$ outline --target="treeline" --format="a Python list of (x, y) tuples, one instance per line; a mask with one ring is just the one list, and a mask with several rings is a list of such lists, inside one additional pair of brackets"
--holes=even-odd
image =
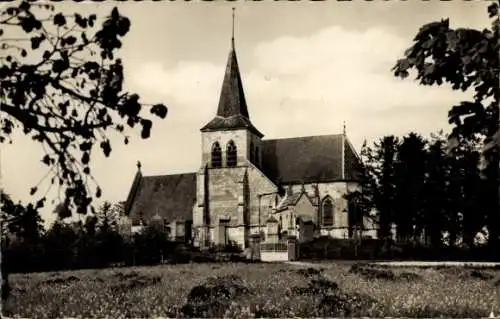
[(456, 145), (450, 146), (447, 137), (441, 132), (427, 139), (416, 133), (411, 133), (400, 138), (395, 136), (386, 136), (369, 146), (365, 144), (360, 152), (363, 168), (363, 176), (362, 191), (348, 195), (364, 213), (377, 212), (376, 217), (380, 227), (379, 238), (386, 239), (391, 237), (391, 228), (395, 225), (398, 242), (417, 242), (436, 247), (445, 246), (475, 247), (478, 233), (492, 242), (492, 238), (498, 238), (498, 213), (494, 193), (498, 191), (492, 172), (488, 172), (482, 165), (481, 149), (482, 141), (478, 138), (456, 140)]
[(54, 210), (58, 217), (54, 224), (46, 231), (42, 226), (42, 220), (34, 206), (30, 205), (26, 207), (20, 204), (14, 204), (7, 194), (1, 193), (3, 221), (2, 228), (2, 274), (92, 268), (102, 268), (116, 266), (149, 265), (164, 263), (210, 262), (225, 261), (244, 261), (237, 247), (214, 248), (202, 253), (188, 243), (171, 241), (163, 230), (153, 225), (145, 227), (141, 232), (131, 236), (128, 232), (120, 233), (118, 219), (122, 205), (112, 205), (106, 202), (92, 215), (86, 216), (85, 221), (68, 222), (69, 214), (63, 210), (61, 205)]

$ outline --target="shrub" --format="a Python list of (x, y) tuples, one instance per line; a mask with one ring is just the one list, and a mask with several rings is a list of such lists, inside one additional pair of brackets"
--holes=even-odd
[(188, 295), (186, 304), (181, 309), (181, 311), (185, 317), (206, 317), (217, 318), (223, 316), (230, 304), (232, 300), (249, 292), (248, 288), (244, 286), (242, 280), (237, 276), (231, 275), (220, 277), (210, 278), (203, 283), (192, 288)]
[(355, 274), (359, 275), (367, 279), (375, 279), (394, 280), (396, 277), (394, 273), (390, 270), (386, 269), (378, 269), (364, 265), (359, 264), (355, 264), (350, 268), (349, 272)]

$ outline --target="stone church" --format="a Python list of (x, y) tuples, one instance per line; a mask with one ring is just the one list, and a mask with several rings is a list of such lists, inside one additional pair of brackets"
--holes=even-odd
[(263, 242), (278, 241), (288, 235), (296, 235), (301, 242), (320, 236), (331, 236), (337, 238), (349, 238), (361, 233), (354, 230), (361, 228), (364, 236), (376, 237), (376, 227), (370, 218), (356, 218), (356, 206), (345, 199), (345, 195), (358, 189), (360, 160), (345, 132), (339, 134), (276, 139), (265, 139), (263, 134), (253, 125), (245, 98), (233, 37), (221, 90), (218, 106), (214, 118), (201, 128), (201, 144), (202, 160), (198, 171), (184, 174), (153, 176), (142, 176), (140, 163), (125, 205), (125, 212), (134, 227), (156, 223), (163, 226), (172, 238), (191, 241), (198, 246), (236, 244), (243, 248), (248, 246), (250, 234), (260, 234)]

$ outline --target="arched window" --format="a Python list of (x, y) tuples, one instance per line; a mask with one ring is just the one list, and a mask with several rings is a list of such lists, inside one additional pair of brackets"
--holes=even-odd
[(331, 198), (329, 197), (328, 197), (323, 200), (321, 208), (322, 208), (322, 222), (323, 226), (333, 226), (333, 203)]
[(220, 168), (222, 165), (222, 159), (221, 148), (218, 142), (216, 142), (212, 145), (211, 162), (211, 166), (214, 168)]
[(254, 163), (255, 155), (254, 145), (253, 142), (250, 142), (250, 162)]
[(228, 142), (227, 147), (227, 151), (226, 149), (227, 155), (227, 167), (235, 167), (237, 163), (237, 150), (236, 146), (232, 140)]
[(260, 167), (258, 166), (260, 166), (259, 157), (260, 159), (259, 154), (259, 147), (256, 147), (255, 150), (255, 162), (256, 166)]

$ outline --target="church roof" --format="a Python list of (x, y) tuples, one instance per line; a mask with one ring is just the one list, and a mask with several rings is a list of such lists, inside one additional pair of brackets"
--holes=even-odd
[(279, 211), (285, 209), (290, 206), (295, 206), (303, 193), (301, 192), (299, 193), (294, 193), (286, 196), (276, 209)]
[(249, 129), (257, 135), (261, 137), (264, 136), (251, 123), (245, 97), (244, 90), (234, 46), (234, 40), (232, 40), (231, 50), (229, 54), (222, 86), (219, 101), (216, 117), (201, 129), (202, 132), (208, 131), (219, 130)]
[(133, 224), (137, 224), (142, 216), (145, 220), (152, 220), (157, 214), (168, 222), (175, 220), (192, 220), (192, 209), (196, 199), (196, 173), (191, 173), (171, 175), (149, 176), (142, 176), (139, 172), (135, 179), (127, 200), (126, 213), (132, 220)]
[(224, 118), (226, 117), (217, 116), (213, 119), (201, 129), (202, 132), (213, 131), (228, 130), (232, 130), (245, 128), (249, 130), (261, 138), (263, 135), (258, 129), (253, 126), (249, 119), (241, 115), (237, 115), (232, 117)]
[[(357, 171), (360, 166), (359, 160), (351, 144), (343, 134), (328, 135), (278, 139), (266, 140), (262, 141), (263, 162), (262, 169), (269, 178), (280, 183), (305, 183), (328, 182), (340, 180), (357, 180), (359, 177)], [(343, 151), (344, 153), (344, 166), (342, 163)]]

